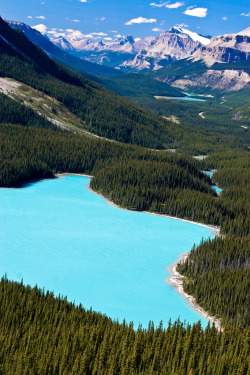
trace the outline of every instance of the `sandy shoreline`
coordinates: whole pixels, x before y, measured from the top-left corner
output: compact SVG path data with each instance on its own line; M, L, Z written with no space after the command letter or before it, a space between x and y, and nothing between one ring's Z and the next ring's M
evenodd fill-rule
M220 331L224 331L221 325L221 320L216 318L216 317L210 315L201 307L197 304L195 297L191 296L186 293L185 292L183 288L183 281L185 277L178 273L176 269L177 268L177 264L181 262L181 261L185 261L189 255L189 253L183 253L176 261L172 266L167 267L167 269L171 275L166 281L167 282L171 285L184 297L191 307L210 322L215 325L216 329Z

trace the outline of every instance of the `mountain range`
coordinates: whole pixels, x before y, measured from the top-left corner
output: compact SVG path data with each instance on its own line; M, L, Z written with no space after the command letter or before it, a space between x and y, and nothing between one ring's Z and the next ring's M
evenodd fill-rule
M147 73L149 77L169 84L174 88L200 93L209 93L214 90L227 92L250 88L250 27L236 34L229 34L212 37L205 37L186 29L179 27L174 27L161 33L156 37L148 37L141 39L128 36L109 42L103 40L95 41L86 38L82 39L70 39L62 36L51 40L36 30L21 22L7 21L11 27L21 29L30 40L41 47L50 57L84 74L91 74L94 80L93 76L114 77L126 73ZM109 89L118 86L111 83L100 82ZM123 90L114 88L120 95ZM172 96L178 96L177 92ZM131 75L128 80L131 82ZM125 78L119 81L124 82Z
M209 43L210 39L189 31L180 27L173 27L169 30L164 31L155 38L150 36L143 39L135 39L131 36L120 38L115 41L109 42L100 41L94 42L90 39L75 40L62 37L52 39L53 43L60 48L80 57L92 62L114 67L123 72L157 70L169 64L170 62L190 56L199 48Z
M122 74L113 69L104 65L98 65L88 61L79 58L67 53L68 48L65 48L65 50L58 48L55 44L50 41L48 37L41 34L40 32L26 24L21 22L5 20L11 27L21 30L26 36L30 41L37 45L42 49L52 58L63 64L71 67L75 69L92 75L103 76L114 76Z

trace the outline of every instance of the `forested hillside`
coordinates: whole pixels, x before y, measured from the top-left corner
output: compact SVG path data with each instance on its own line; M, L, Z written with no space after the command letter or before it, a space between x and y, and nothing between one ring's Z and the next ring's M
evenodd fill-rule
M177 322L169 322L168 328L164 329L161 324L157 327L150 321L147 331L140 328L135 332L132 324L123 323L119 324L104 316L67 302L66 298L59 297L55 298L52 293L10 282L4 277L0 283L0 372L7 375L18 374L57 374L61 375L70 374L80 375L101 374L160 374L173 375L177 374L238 375L248 374L249 368L249 344L248 339L249 329L237 329L227 328L222 332L218 333L214 327L207 327L204 331L199 323L192 326Z
M250 275L249 260L250 262L250 237L239 238L235 237L227 237L223 239L219 238L201 243L198 247L193 249L185 262L179 265L177 269L182 274L187 277L184 287L185 291L195 297L199 305L212 314L221 317L224 325L228 322L237 326L250 327L250 313L249 309L250 291L249 285ZM220 292L218 294L218 285Z
M52 60L41 50L27 39L23 33L19 30L13 30L0 18L0 34L4 39L0 38L0 76L13 78L47 94L55 98L61 102L74 114L85 122L85 129L98 135L124 142L137 144L143 146L154 148L160 148L171 147L175 139L171 134L172 125L166 121L158 117L136 105L114 94L91 81L64 68Z

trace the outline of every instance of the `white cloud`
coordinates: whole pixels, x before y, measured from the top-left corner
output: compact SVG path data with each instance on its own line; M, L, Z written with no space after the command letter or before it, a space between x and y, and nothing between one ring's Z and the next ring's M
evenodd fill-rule
M101 17L100 20L103 21L107 18L104 17Z
M177 24L174 26L184 28L186 28L190 26L184 23L181 24Z
M243 16L250 17L250 12L246 13L242 13L241 16Z
M141 17L137 17L139 18L132 19L124 24L127 25L138 24L145 23L152 23L156 22L156 19L149 19Z
M222 20L227 21L227 17L222 17Z
M114 37L119 38L123 37L120 35L122 34L117 34L115 35L114 36Z
M167 3L166 8L175 9L183 6L184 4L184 2L177 2L172 4L168 4Z
M159 28L153 28L152 31L157 32L161 32L163 30Z
M27 18L32 19L34 17L30 16L27 16Z
M87 0L78 0L82 3L87 3Z
M33 28L39 31L41 34L45 34L47 30L47 26L43 24L39 24L32 27Z
M207 16L207 8L202 8L198 7L196 8L190 7L192 8L187 8L183 13L183 14L196 17L203 18Z
M172 4L169 4L169 2L165 2L163 3L158 3L160 4L154 3L150 3L151 6L158 7L165 7L171 9L175 9L180 7L184 5L184 2L176 2Z
M81 31L72 29L67 29L65 30L66 36L70 39L76 39L89 38L93 38L93 35L91 34L83 34Z
M36 16L37 19L47 19L43 16Z
M109 41L112 41L112 38L110 37L106 37L102 39Z
M72 21L74 22L81 22L77 19L76 19L74 20Z
M94 35L103 36L107 36L108 34L101 32L95 32L90 34Z
M118 33L118 31L116 30L111 30L110 32L114 33Z
M47 31L46 35L47 34L52 36L52 38L65 37L66 35L65 33L61 32L59 32L51 30L52 31Z
M167 5L169 3L164 2L166 3L158 3L160 4L154 3L150 3L151 6L158 7L163 7Z

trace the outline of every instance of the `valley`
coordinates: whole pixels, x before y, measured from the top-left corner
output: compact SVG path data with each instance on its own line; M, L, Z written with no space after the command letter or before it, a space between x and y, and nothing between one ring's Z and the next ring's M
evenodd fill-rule
M68 40L57 40L60 51L48 52L52 41L42 47L45 37L36 32L38 46L28 39L34 37L34 29L26 27L22 22L9 24L0 18L0 170L1 220L4 230L0 240L1 253L0 311L0 370L7 374L169 374L247 374L249 370L249 249L250 207L249 184L249 134L250 120L248 35L230 36L231 44L238 41L233 47L244 55L242 61L214 62L209 68L205 60L194 58L225 40L205 38L180 27L163 32L155 39L137 40L129 38L112 44L112 53L127 74L116 74L117 70L92 63L84 71L85 59L64 54L72 51ZM220 322L221 330L207 324L165 280L169 276L166 267L174 264L179 255L188 252L189 256L176 264L176 271L182 275L183 292L195 299L199 307ZM104 63L108 48L77 40L72 47L98 48ZM173 40L178 42L177 54L161 48ZM142 51L147 48L145 59L137 66ZM180 39L191 49L180 51ZM220 235L215 237L209 228L218 228ZM213 171L213 181L202 171ZM109 206L102 197L119 207ZM91 180L74 174L93 176ZM132 60L127 58L132 52L136 54ZM126 61L118 60L126 52ZM65 177L54 178L65 173Z

